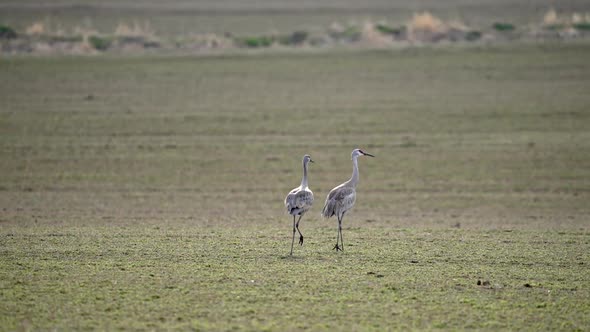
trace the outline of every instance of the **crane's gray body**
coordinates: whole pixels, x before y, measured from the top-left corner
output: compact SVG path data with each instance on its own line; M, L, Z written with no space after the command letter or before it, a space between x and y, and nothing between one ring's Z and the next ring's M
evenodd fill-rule
M337 242L334 249L342 251L343 250L342 226L342 221L344 214L354 206L356 199L356 187L359 180L358 157L364 155L374 157L373 155L366 153L359 149L354 149L351 155L353 166L353 172L350 179L334 188L329 192L322 210L322 216L325 218L329 218L336 215L338 222L338 231ZM338 246L341 241L342 246Z
M299 223L302 217L312 206L314 199L313 193L308 186L307 171L308 163L313 161L309 155L305 155L303 158L303 177L300 186L291 190L284 200L284 203L288 213L293 216L293 237L291 251L292 256L294 239L296 230L299 231L300 237L300 244L303 245L303 236L299 230ZM296 216L300 216L296 223L295 220Z
M323 217L329 218L335 215L339 219L349 210L353 207L356 200L356 190L355 186L347 185L347 183L343 183L330 191L326 200L322 213Z
M303 188L301 187L297 187L290 192L285 199L285 205L288 213L293 216L298 215L302 215L308 211L311 207L313 203L314 198L313 193L308 187Z

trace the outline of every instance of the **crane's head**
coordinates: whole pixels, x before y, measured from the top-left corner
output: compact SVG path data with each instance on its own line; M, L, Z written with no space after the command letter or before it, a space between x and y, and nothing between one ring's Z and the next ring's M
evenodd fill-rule
M303 159L303 163L306 164L309 162L315 163L314 162L313 160L312 160L310 155L306 154L307 155L304 155Z
M374 155L370 154L365 152L360 149L355 149L352 151L351 158L353 159L358 157L359 156L367 156L374 157Z

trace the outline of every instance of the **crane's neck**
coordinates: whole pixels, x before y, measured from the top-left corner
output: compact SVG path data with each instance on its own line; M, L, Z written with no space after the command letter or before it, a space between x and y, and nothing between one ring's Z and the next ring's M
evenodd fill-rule
M358 156L354 156L352 159L353 166L353 170L352 175L350 179L347 183L349 186L356 187L358 183L359 179L358 159Z
M301 188L306 188L308 187L307 170L307 166L308 166L306 162L304 160L303 165L303 175L301 183Z

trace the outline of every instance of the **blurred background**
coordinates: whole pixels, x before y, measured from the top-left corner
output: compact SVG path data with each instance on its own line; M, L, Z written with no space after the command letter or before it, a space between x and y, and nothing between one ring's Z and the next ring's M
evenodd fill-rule
M258 48L329 47L346 45L357 47L387 47L421 43L460 42L491 42L511 40L567 39L587 37L590 26L590 17L587 1L579 0L554 1L544 0L519 1L515 0L493 1L489 0L469 1L455 0L393 1L373 0L361 2L324 0L316 1L263 1L259 0L193 1L174 0L165 2L145 0L139 1L40 1L26 0L22 1L1 1L0 6L0 21L3 26L3 39L20 39L9 42L2 40L2 53L82 54L108 51L117 53L172 52L199 53L240 48Z

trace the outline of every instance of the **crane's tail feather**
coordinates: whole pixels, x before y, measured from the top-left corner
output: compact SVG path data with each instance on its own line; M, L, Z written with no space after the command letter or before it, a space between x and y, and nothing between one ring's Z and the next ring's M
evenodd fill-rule
M334 215L335 215L334 203L332 202L327 202L323 208L321 214L326 219L331 217Z

